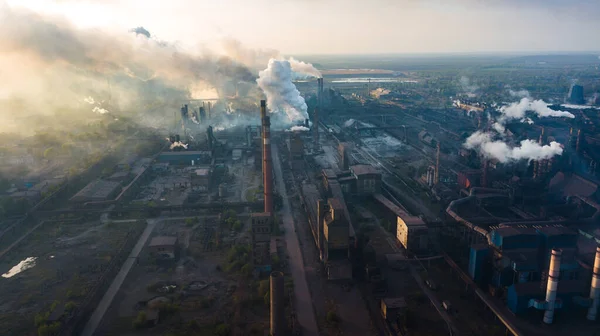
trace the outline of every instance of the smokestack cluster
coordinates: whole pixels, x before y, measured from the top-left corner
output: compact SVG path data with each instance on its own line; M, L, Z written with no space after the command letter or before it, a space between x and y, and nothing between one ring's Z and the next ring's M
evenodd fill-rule
M546 293L546 310L544 314L543 322L550 325L553 321L557 291L559 280L562 251L558 249L552 249L549 269L548 276L547 288Z
M273 192L271 148L270 139L270 118L266 112L266 101L262 99L260 108L261 114L263 149L263 176L264 198L264 212L272 214L273 212Z
M588 320L592 321L596 320L597 316L598 309L600 305L600 246L596 248L595 261L593 267L593 272L590 293L591 304L588 311L587 318Z

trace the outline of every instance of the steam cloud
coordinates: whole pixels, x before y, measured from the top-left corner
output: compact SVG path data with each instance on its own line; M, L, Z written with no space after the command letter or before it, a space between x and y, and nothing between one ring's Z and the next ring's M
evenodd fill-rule
M539 145L536 141L528 139L520 142L520 146L512 147L500 140L494 140L492 134L478 131L467 138L464 147L468 149L473 149L479 151L484 157L496 159L502 163L512 162L525 159L530 160L537 160L548 159L556 155L562 155L563 151L562 145L557 142L553 141L548 145Z
M562 145L554 141L547 145L541 145L537 142L529 139L521 141L519 146L513 147L502 140L494 139L494 134L477 131L467 138L463 146L468 149L476 150L482 155L487 158L493 158L503 163L516 161L524 159L531 160L536 160L547 159L557 155L561 155L563 151ZM549 108L547 103L542 100L532 100L526 90L516 91L509 90L509 93L513 96L525 96L520 101L503 106L498 109L500 115L492 126L500 137L504 137L506 123L512 120L519 120L524 123L532 124L533 120L527 117L526 113L530 111L536 114L539 118L548 117L560 117L575 118L573 114L563 111L556 111Z
M547 103L542 100L533 100L527 97L523 97L519 102L515 102L505 106L503 106L498 110L501 114L497 121L498 126L499 127L503 127L508 122L512 120L520 120L523 122L527 122L526 113L529 111L534 112L539 118L546 117L559 117L576 118L572 113L563 111L556 111L549 108ZM497 126L494 125L495 129Z
M304 99L293 83L293 77L292 62L285 60L278 60L273 58L269 60L268 67L264 70L259 72L259 77L256 81L267 97L267 105L272 113L278 113L285 112L290 122L302 121L308 118L307 105ZM299 72L310 75L317 74L321 74L311 65L299 62L303 64L295 63Z
M295 131L307 131L311 130L307 127L303 126L294 126L292 127L291 127L290 131L294 132Z
M174 148L180 147L184 149L187 149L188 147L188 145L180 141L176 142L173 142L170 147L171 150L176 149Z
M516 91L511 89L509 89L509 92L510 96L515 97L523 98L527 97L531 97L529 91L524 89Z

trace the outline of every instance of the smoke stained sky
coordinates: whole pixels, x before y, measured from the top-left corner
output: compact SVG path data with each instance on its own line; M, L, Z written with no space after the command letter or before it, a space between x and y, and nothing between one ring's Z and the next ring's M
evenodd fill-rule
M600 49L596 34L600 29L600 2L591 0L508 0L504 1L452 0L372 0L325 0L321 1L301 0L230 0L210 1L172 0L167 4L161 0L3 0L12 5L26 6L40 12L64 15L79 27L100 27L125 30L140 26L148 27L152 34L169 41L176 40L185 45L213 42L224 37L233 37L253 48L273 48L287 54L322 54L349 53L358 54L381 53L529 51L591 51Z

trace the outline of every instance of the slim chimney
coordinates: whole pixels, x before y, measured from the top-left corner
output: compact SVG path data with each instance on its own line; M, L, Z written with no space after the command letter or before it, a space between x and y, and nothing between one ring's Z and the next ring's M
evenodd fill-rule
M548 276L548 280L546 292L546 310L543 318L543 322L550 325L553 321L557 289L559 281L560 269L562 250L558 249L552 249L549 269Z
M434 178L434 184L436 184L436 186L439 182L440 166L440 143L438 140L437 144L436 161L435 173Z
M207 106L208 106L207 118L210 120L211 118L211 102L208 102Z
M590 293L591 304L587 315L587 319L591 321L596 320L597 316L598 309L600 305L600 245L596 250L594 266L593 267L593 272Z
M318 108L316 107L314 111L313 120L313 128L314 144L315 150L318 150L319 140L319 121Z
M261 99L261 115L263 127L263 176L264 198L264 212L267 213L273 214L273 191L271 150L270 137L270 117L266 115L266 101Z
M270 336L284 336L286 329L286 324L284 300L284 276L282 272L272 272L270 276Z

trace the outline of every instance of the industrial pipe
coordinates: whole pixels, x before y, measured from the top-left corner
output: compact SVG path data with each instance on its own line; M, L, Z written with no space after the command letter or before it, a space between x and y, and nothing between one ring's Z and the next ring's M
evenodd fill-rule
M597 316L598 309L600 305L600 245L596 250L594 266L593 267L593 272L591 285L590 292L590 297L591 303L588 311L587 318L588 320L592 321L596 320Z
M280 272L272 272L270 276L270 336L284 336L286 327L284 300L284 275Z
M543 322L550 325L553 321L555 306L556 296L559 279L562 250L558 249L552 249L548 277L548 282L547 286L546 295L547 308L544 314Z

